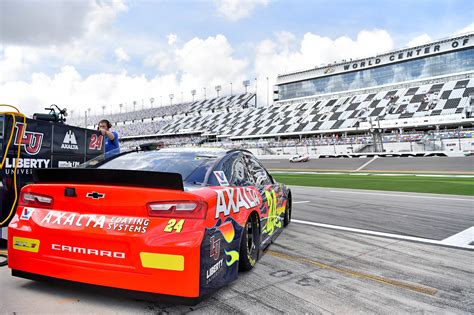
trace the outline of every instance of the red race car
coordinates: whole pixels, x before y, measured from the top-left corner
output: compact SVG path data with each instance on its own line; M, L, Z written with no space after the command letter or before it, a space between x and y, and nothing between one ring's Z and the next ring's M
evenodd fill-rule
M276 182L255 157L247 150L201 149L168 149L126 152L112 157L94 159L77 169L38 169L34 175L35 182L22 189L17 213L9 225L8 235L9 263L13 275L33 279L55 278L96 285L184 298L184 302L194 303L236 278L239 271L252 269L262 252L291 220L291 191L284 185Z

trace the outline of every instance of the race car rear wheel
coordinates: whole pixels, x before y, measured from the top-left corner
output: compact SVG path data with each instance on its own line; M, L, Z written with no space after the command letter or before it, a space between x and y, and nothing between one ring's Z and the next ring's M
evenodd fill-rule
M285 227L291 222L291 218L292 204L291 194L289 194L288 197L287 203L285 209L283 224Z
M252 269L255 264L257 259L260 246L260 230L258 216L254 213L250 215L250 216L245 226L241 241L240 252L239 271L247 271Z

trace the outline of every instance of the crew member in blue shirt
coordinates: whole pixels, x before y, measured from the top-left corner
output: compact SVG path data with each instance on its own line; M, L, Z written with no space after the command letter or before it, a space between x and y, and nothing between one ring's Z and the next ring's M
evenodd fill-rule
M118 138L119 138L117 132L109 130L112 126L110 122L108 120L104 119L99 122L98 126L98 130L101 132L105 139L105 153L114 154L116 154L120 152L120 148Z

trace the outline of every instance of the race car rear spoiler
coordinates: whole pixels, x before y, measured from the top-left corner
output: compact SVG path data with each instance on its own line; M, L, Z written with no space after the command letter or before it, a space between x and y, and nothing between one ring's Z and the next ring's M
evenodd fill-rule
M87 168L63 169L51 168L49 169L33 169L33 177L34 183L57 183L80 184L89 184L127 186L150 188L158 188L174 190L184 190L183 182L181 174L175 173L147 171L125 170Z

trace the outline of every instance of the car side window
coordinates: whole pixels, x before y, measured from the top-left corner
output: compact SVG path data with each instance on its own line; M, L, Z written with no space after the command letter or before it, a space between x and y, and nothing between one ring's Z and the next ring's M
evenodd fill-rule
M250 155L245 155L245 158L250 175L253 179L255 183L256 186L264 186L273 184L273 182L271 178L267 172L263 167L258 161L256 158Z
M255 185L254 179L249 173L245 162L243 154L239 154L239 157L234 161L233 168L232 176L230 180L231 181L231 185L240 186L251 186Z
M231 182L232 172L232 166L235 160L238 156L238 154L232 154L229 156L227 156L217 164L213 171L223 171L230 185L235 185ZM208 180L207 181L208 185L213 186L220 186L220 184L217 179L215 174L212 172L209 176Z

